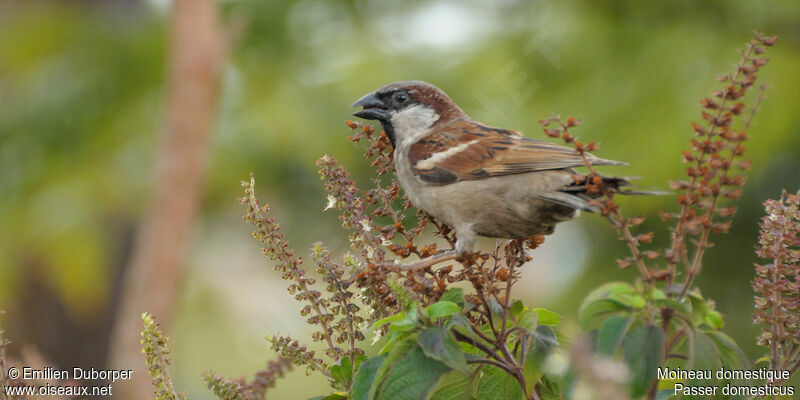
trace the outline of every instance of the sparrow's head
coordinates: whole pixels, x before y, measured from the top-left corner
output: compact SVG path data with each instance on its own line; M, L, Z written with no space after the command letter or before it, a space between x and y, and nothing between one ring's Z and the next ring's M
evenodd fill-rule
M383 86L357 100L351 107L364 107L352 115L361 118L380 121L394 147L397 139L402 143L406 141L414 141L426 133L432 126L458 118L466 118L466 114L441 90L431 84L420 81L400 81Z

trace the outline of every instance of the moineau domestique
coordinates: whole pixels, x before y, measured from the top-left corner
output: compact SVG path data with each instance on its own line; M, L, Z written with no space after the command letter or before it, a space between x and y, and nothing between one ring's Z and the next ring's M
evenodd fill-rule
M658 379L661 380L665 379L674 380L701 379L711 380L713 376L713 370L687 370L679 368L671 369L668 367L658 367Z
M713 376L717 379L762 379L772 383L776 380L784 380L788 379L790 375L789 371L781 370L770 370L763 368L756 370L734 370L720 369L714 374L712 370L688 370L677 368L673 370L668 367L658 367L658 379L682 380L689 379L703 379L710 380Z

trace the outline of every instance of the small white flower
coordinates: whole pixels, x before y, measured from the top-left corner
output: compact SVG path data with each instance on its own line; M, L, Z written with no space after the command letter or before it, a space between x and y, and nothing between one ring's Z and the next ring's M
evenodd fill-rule
M367 253L367 258L371 259L372 258L374 254L374 250L372 246L368 246L366 249Z
M364 231L368 232L372 230L372 228L368 219L362 219L360 222Z
M327 198L328 203L327 204L323 211L327 211L329 209L333 208L336 204L336 199L334 196L330 195L328 195Z
M379 329L373 330L374 336L371 343L373 346L383 337L381 330Z

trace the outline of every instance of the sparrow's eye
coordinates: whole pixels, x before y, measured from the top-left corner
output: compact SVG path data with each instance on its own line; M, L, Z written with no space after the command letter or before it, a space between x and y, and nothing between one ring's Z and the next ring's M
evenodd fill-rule
M397 92L394 97L396 102L399 104L403 104L407 102L409 100L409 96L406 93L402 92Z

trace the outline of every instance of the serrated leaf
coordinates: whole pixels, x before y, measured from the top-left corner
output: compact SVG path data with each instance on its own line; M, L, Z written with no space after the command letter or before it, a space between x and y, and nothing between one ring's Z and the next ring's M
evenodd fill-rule
M433 327L435 328L429 328L419 334L418 343L427 356L444 363L450 367L463 373L468 375L472 372L468 366L463 352L460 345L448 330L443 328Z
M476 391L476 398L483 400L521 400L525 397L522 388L516 379L504 371L496 367L485 367L483 375L480 379Z
M525 360L523 372L526 378L526 382L530 391L544 374L544 366L547 359L550 354L558 345L558 341L554 330L550 326L542 325L537 327L531 338L529 348Z
M386 358L378 370L375 378L375 382L372 386L369 399L374 399L374 395L377 390L378 385L377 382L382 382L391 368L397 361L403 357L412 349L418 346L416 342L416 338L404 337L405 338L396 340L386 354Z
M715 371L719 370L721 366L720 354L716 344L708 335L701 331L695 331L690 334L690 352L687 362L687 368L692 370ZM712 376L712 380L700 379L690 380L686 385L697 386L709 386L714 384Z
M469 396L465 397L465 391L468 390L469 379L466 377L462 377L454 382L439 387L432 395L429 400L455 400L470 399L473 397Z
M460 313L461 307L453 302L444 300L440 300L426 308L426 312L429 318L435 319L438 318L443 318L451 316Z
M345 388L349 386L353 377L352 364L348 356L344 356L346 357L341 358L338 362L330 367L329 370L333 379L340 384Z
M596 349L599 354L608 356L612 356L618 347L619 348L622 344L626 333L631 324L632 318L620 316L610 316L604 323L598 334Z
M653 325L645 325L637 328L629 332L626 336L623 342L623 353L625 362L631 373L630 389L632 397L637 398L643 395L657 378L657 368L660 364L663 358L663 350L664 334L659 328Z
M433 388L442 375L451 369L448 366L437 360L427 357L419 346L414 346L388 367L384 376L379 382L375 392L374 400L415 400L424 399Z
M466 302L462 288L451 288L442 295L439 301L448 301L457 304L462 310L466 304Z
M561 316L558 314L544 308L534 308L533 310L537 315L537 323L541 325L545 325L556 326L560 322Z
M708 336L716 343L720 353L720 359L723 366L727 369L732 370L730 369L744 370L750 367L748 358L731 337L721 332L707 332Z
M372 386L379 369L383 364L388 355L384 354L365 361L361 363L356 372L350 392L351 400L369 400L369 397Z

